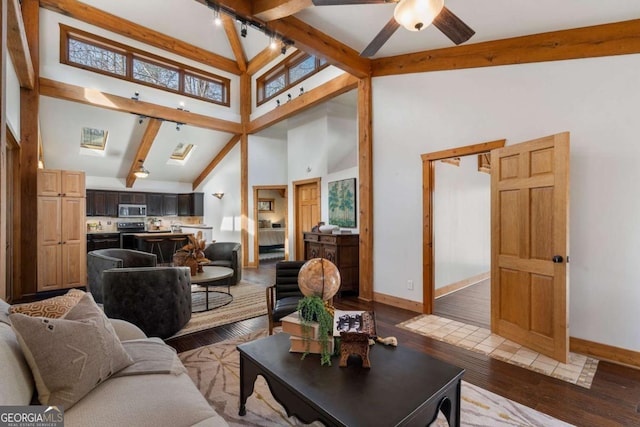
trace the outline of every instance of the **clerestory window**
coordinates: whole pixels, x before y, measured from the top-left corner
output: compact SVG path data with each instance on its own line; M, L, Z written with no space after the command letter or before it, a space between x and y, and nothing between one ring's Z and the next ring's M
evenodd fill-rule
M92 34L60 24L61 42L60 62L69 65L168 91L181 94L226 106L230 106L230 80L226 78L202 71Z
M298 51L287 58L261 76L257 78L257 106L266 102L289 89L296 84L321 70L328 65L326 60Z

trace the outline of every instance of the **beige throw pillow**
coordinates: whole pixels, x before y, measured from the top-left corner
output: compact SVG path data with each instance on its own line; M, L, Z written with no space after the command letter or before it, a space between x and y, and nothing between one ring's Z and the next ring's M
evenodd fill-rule
M75 306L85 293L83 291L76 289L72 289L64 295L54 297L39 301L11 306L10 313L20 313L36 317L58 318L63 317L69 310Z
M35 380L40 403L44 405L63 405L66 411L94 388L117 372L133 363L118 339L110 323L102 311L97 305L90 294L86 293L80 300L67 314L65 318L51 319L40 317L32 317L21 314L11 314L10 319Z

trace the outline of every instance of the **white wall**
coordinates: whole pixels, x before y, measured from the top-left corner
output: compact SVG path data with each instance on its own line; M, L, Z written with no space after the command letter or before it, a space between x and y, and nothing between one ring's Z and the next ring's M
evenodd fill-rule
M6 116L7 124L18 141L20 140L20 85L12 61L8 60L6 62L6 74L7 78L6 83L6 109L7 107ZM7 59L9 59L10 55L7 55Z
M563 131L571 131L571 208L570 223L571 261L569 265L571 280L570 321L572 336L633 350L640 350L640 334L636 331L640 320L640 270L636 266L640 256L640 198L635 196L640 178L640 145L637 140L640 130L637 107L640 96L640 55L623 56L384 77L373 79L374 147L374 232L376 244L374 252L374 291L421 302L422 291L419 286L413 291L404 290L406 279L422 282L422 242L421 163L419 154L507 137L508 145Z
M253 135L249 136L248 157L249 170L248 172L249 190L249 205L248 210L250 219L248 231L249 237L248 243L249 259L250 263L254 261L254 221L253 214L254 210L253 187L263 185L287 185L287 143L286 138L279 138L257 135Z
M240 164L240 143L236 145L218 165L205 182L198 187L197 191L204 191L204 223L213 227L212 234L212 239L221 242L241 242L241 217ZM217 192L224 192L223 199L218 199L211 194Z
M183 193L188 193L192 192L192 188L191 184L186 183L162 181L156 181L147 178L143 178L136 179L135 188L126 188L126 179L111 178L86 175L85 180L86 188L91 189L106 190L129 191L136 192L140 191L145 192Z
M491 175L477 171L477 155L462 157L458 167L442 162L435 162L435 184L433 194L433 221L435 256L435 289L452 284L482 273L489 272L491 259L490 254L491 244L490 225L491 217L490 188Z

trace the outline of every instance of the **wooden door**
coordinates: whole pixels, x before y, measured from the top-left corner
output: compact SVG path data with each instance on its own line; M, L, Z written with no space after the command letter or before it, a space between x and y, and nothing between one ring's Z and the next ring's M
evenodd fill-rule
M62 199L61 213L62 211L61 224L62 238L61 261L62 268L61 275L61 287L66 288L86 285L86 244L85 221L85 198L72 198L66 197Z
M295 229L294 233L296 244L295 260L304 260L305 255L304 250L304 241L303 232L311 230L313 226L317 225L320 220L320 179L314 179L309 181L294 183L295 191L294 195L295 201Z
M491 290L492 295L491 322L493 332L527 347L565 363L568 356L569 325L568 320L568 274L566 262L568 256L569 154L569 133L563 133L491 151L492 177L491 201L492 207L492 247Z
M38 227L37 236L38 240L37 267L37 290L42 291L60 288L62 273L60 268L62 235L60 219L61 215L61 198L57 197L38 197ZM27 262L33 263L33 260Z

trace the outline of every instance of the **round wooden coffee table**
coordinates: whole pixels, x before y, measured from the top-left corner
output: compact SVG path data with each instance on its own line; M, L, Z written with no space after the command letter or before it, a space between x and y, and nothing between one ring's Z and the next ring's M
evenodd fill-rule
M192 291L192 312L198 312L207 311L227 305L233 301L233 297L230 292L230 279L233 275L233 271L231 268L215 266L203 266L203 272L191 276L191 283L205 289L201 290ZM210 290L210 287L218 287L221 286L226 286L228 291L216 290ZM203 302L200 298L193 298L198 294L206 294ZM200 305L204 302L204 309L197 309L195 305ZM210 301L210 292L213 296L213 301Z

